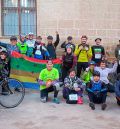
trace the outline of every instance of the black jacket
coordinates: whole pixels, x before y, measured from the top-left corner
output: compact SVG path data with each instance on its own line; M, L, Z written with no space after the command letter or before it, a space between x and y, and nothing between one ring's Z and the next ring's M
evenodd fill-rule
M51 44L49 44L47 45L47 49L50 55L50 58L55 59L56 57L56 48L58 45L60 40L59 35L59 34L56 35L56 39L55 43Z
M9 74L9 64L7 58L6 60L2 60L0 57L0 76L3 78L8 76Z

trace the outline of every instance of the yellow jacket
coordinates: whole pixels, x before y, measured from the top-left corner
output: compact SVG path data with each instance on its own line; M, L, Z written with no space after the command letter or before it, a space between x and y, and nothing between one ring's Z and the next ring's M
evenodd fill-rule
M92 54L92 50L90 46L88 46L88 50L87 51L84 47L81 51L79 47L79 46L80 45L76 46L74 54L78 57L78 62L89 62L90 58L91 60Z

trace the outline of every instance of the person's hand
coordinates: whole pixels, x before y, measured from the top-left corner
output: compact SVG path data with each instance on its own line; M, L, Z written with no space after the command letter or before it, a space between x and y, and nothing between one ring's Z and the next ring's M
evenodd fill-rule
M81 46L80 44L79 49L82 50L83 48L82 44Z
M117 63L117 59L114 59L113 62L114 64Z
M52 81L47 81L46 84L46 88L48 88L52 85Z
M90 49L86 46L85 45L85 50L88 51Z
M80 88L75 88L75 91L80 91Z
M120 97L118 97L117 98L120 102Z
M59 34L57 30L56 33L57 36Z

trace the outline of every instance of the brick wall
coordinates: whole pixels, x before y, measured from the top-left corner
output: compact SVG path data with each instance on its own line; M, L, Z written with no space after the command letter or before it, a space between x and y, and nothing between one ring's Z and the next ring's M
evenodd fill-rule
M37 2L38 8L37 6L38 15L37 13L38 23L38 35L43 35L41 36L45 37L50 34L55 36L55 30L59 31L60 35L62 41L61 42L66 39L67 36L71 35L73 36L76 43L78 43L81 35L85 34L88 35L90 44L94 44L94 40L97 36L103 39L102 43L106 48L108 50L112 53L115 46L120 38L120 0L38 0Z

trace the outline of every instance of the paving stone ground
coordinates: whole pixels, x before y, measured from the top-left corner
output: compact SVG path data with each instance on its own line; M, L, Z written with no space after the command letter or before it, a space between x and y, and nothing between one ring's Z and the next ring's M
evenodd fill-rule
M62 99L61 95L59 96L62 101L60 105L54 104L50 101L47 103L41 103L39 97L39 92L35 91L27 91L27 92L23 101L18 107L11 109L6 109L2 107L0 107L0 129L120 129L120 107L118 106L117 106L115 98L113 94L111 94L107 99L108 108L104 111L101 110L101 106L100 105L96 105L96 110L94 111L91 110L88 105L88 99L86 95L85 94L84 100L84 104L82 105L70 105L66 104L64 100ZM52 98L52 94L50 94L50 99Z

